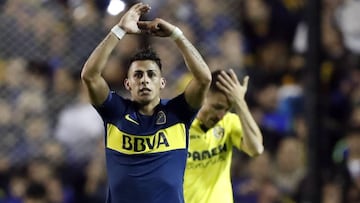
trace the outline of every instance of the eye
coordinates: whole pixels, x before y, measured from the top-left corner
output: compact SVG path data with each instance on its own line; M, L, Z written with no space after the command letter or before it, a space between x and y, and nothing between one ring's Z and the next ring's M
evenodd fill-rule
M220 105L216 104L217 105L213 105L213 108L216 110L220 110L224 109L224 107Z
M229 111L230 109L230 107L228 106L226 106L222 104L216 104L212 105L212 108L216 111Z
M148 73L148 77L151 78L157 75L156 74L154 71L149 71Z
M142 78L143 74L142 72L135 72L134 77L137 78Z

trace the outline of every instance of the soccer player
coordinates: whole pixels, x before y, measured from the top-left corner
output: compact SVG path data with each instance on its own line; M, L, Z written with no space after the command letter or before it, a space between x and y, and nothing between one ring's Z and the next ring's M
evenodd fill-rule
M234 71L231 68L229 71L223 70L217 70L212 73L212 81L210 89L200 110L190 129L190 141L188 153L187 164L185 172L184 189L185 203L229 203L233 202L233 196L230 175L230 168L232 157L232 152L233 146L251 156L260 155L263 151L263 142L262 135L258 126L254 120L249 110L244 97L247 90L249 76L244 77L243 85L240 83ZM233 108L235 113L229 111Z
M141 15L149 12L150 8L148 4L138 3L130 8L91 54L84 66L82 72L82 79L88 91L91 102L95 107L103 119L106 131L105 138L106 164L109 187L107 198L107 203L184 203L183 190L183 177L187 158L188 130L200 107L211 83L211 72L199 53L182 33L180 29L162 19L158 18L151 21L139 21ZM191 81L183 93L169 100L160 98L160 92L165 86L165 80L162 76L161 61L152 49L146 49L136 54L130 60L127 76L124 82L124 86L130 93L131 98L127 99L110 90L108 85L102 75L109 56L116 45L122 41L125 34L144 34L166 38L174 41L177 47L181 52L187 67L193 76Z

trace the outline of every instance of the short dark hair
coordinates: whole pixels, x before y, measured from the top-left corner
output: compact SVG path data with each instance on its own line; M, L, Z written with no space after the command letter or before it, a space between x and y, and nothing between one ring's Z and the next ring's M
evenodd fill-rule
M142 49L133 56L130 58L129 63L129 68L132 62L133 63L134 61L145 60L151 60L155 62L158 66L161 71L162 69L161 59L158 56L156 52L150 47L147 47Z
M225 71L230 77L230 73L226 70L222 69L217 69L219 70L212 71L212 79L210 87L210 91L213 92L222 92L222 90L220 90L216 84L216 82L220 81L218 79L218 77L221 73L221 71Z

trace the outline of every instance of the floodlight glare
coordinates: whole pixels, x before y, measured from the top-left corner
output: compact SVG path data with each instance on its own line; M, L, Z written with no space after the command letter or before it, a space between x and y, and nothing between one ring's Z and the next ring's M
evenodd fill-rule
M107 8L107 13L109 13L109 14L114 16L117 15L125 9L125 3L123 1L119 0L111 0Z

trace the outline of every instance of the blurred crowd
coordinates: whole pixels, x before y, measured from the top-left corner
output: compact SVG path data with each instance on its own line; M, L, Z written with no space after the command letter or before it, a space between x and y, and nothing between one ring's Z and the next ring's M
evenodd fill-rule
M107 193L103 143L104 130L101 119L88 101L80 81L80 71L85 60L99 42L119 20L119 16L111 16L105 11L110 1L91 0L0 0L0 203L25 203L35 199L39 202L62 203L103 203ZM241 79L245 74L250 76L249 87L246 98L253 114L263 133L265 152L257 158L250 158L240 152L235 153L232 168L232 174L235 203L282 203L305 202L309 185L309 142L306 110L308 70L306 64L307 39L306 0L230 0L226 1L204 0L143 0L153 8L146 18L161 17L178 26L199 50L212 70L223 68L233 68ZM323 203L360 203L360 0L322 0L321 17L320 91L321 107L316 113L321 113L320 145L316 146L320 152L321 198ZM107 66L104 76L113 90L127 94L122 85L129 57L142 46L149 44L158 52L163 61L163 71L168 87L163 93L163 97L173 97L183 88L189 79L179 53L171 40L127 35L118 45ZM126 6L132 5L134 1L126 0Z

